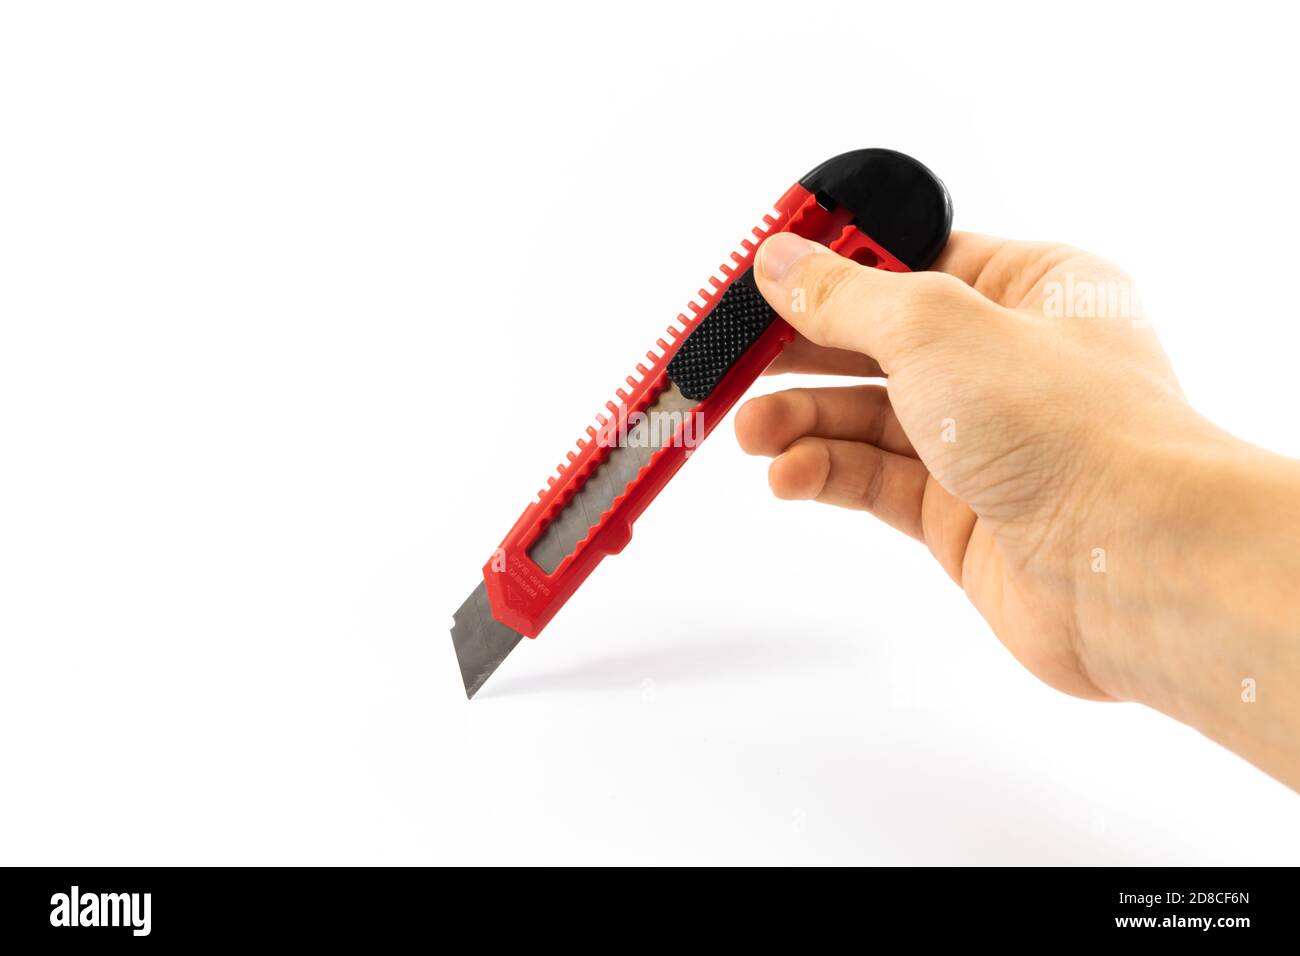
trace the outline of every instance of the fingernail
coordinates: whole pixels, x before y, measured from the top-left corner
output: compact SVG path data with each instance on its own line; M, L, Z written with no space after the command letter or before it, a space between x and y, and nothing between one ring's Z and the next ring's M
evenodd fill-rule
M823 251L822 246L789 232L783 232L770 237L760 245L758 260L758 268L763 277L771 281L778 282L782 281L796 262L808 255Z

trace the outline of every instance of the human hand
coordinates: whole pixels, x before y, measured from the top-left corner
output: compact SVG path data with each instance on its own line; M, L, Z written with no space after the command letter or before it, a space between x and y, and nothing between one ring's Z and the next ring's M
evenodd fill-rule
M1240 682L1298 618L1284 596L1297 568L1294 545L1274 573L1252 569L1252 538L1272 522L1300 529L1292 502L1300 480L1295 465L1234 440L1191 409L1151 328L1141 319L1128 277L1103 260L1068 247L955 233L933 272L901 275L864 268L787 232L763 243L755 269L758 288L800 335L771 370L887 377L887 385L795 389L753 399L738 411L735 428L744 451L774 457L768 476L775 495L864 509L925 543L1014 655L1032 672L1061 691L1092 699L1139 699L1191 723L1295 783L1295 708L1271 732L1270 743L1240 742L1252 732L1221 701L1235 702ZM1211 499L1231 492L1250 495L1259 522L1248 530ZM1252 630L1232 603L1246 588L1264 609ZM1211 575L1195 557L1209 539L1226 565ZM1287 676L1300 677L1292 636Z

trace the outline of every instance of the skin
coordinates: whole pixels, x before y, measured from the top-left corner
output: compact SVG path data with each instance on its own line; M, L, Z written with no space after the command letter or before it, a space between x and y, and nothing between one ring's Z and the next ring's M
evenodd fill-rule
M1087 699L1140 701L1196 728L1294 788L1300 782L1300 464L1242 442L1208 422L1190 407L1151 328L1131 309L1125 317L1091 318L1078 290L1132 288L1123 272L1095 256L1064 246L955 233L932 272L896 275L860 266L787 232L764 242L754 269L759 290L800 335L770 370L886 378L886 383L786 390L747 401L736 415L736 433L744 451L772 458L768 479L775 495L864 510L925 543L1012 654L1032 673L1058 690ZM1062 306L1069 288L1077 294L1073 311Z

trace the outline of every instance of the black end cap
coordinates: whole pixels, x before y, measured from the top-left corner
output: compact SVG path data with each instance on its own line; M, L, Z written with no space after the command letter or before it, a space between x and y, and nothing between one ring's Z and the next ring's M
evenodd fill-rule
M853 212L855 224L866 234L914 271L924 270L933 263L946 243L951 229L952 205L946 186L926 167L911 157L896 151L878 148L868 148L841 154L821 164L800 180L800 184L825 204L826 199Z

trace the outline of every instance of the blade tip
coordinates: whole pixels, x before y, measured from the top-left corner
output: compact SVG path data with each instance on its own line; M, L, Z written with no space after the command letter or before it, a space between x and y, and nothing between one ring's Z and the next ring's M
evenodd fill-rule
M468 700L473 698L481 687L519 642L522 635L497 622L493 616L484 583L480 583L468 597L453 617L452 642Z

